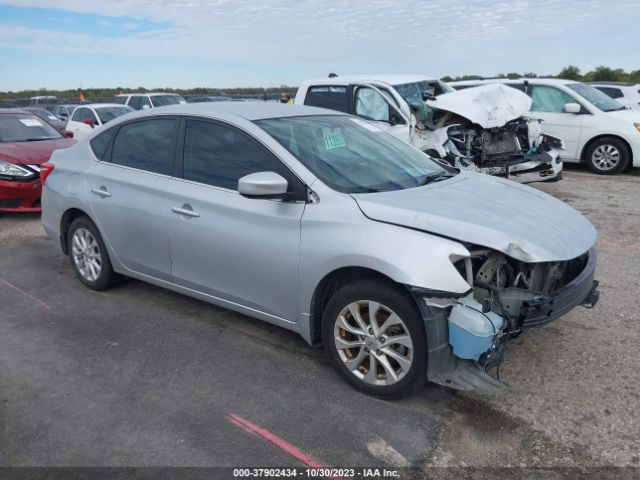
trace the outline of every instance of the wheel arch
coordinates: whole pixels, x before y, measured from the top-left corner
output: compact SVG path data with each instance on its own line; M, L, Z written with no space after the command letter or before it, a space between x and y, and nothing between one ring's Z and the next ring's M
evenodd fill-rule
M69 228L71 224L75 219L83 216L89 218L95 225L95 222L87 212L81 209L73 207L66 210L61 218L60 225L60 241L62 250L65 255L68 255L68 240L67 236Z
M377 279L385 283L404 289L409 293L408 289L405 285L394 280L387 275L371 268L357 266L339 267L338 268L326 274L317 285L312 296L309 314L310 340L312 344L316 344L321 341L322 337L321 333L322 315L325 307L332 295L341 287L350 283L363 279ZM409 295L414 302L413 296Z
M587 159L586 156L589 149L596 141L601 140L605 138L611 138L622 142L625 146L629 155L629 161L628 165L633 165L633 151L628 141L624 138L618 135L614 134L600 134L593 137L586 142L581 151L580 158L580 163L586 163Z

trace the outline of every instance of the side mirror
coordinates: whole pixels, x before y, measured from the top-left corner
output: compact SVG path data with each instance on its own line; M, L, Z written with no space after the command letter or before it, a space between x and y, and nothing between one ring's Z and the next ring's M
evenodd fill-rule
M83 119L83 123L90 126L90 127L94 128L94 124L93 120L89 119L85 119L84 121Z
M62 130L62 135L67 138L73 138L74 136L73 132L66 130Z
M578 103L566 103L564 106L564 112L566 113L577 114L581 112L582 108Z
M238 180L238 192L242 195L249 198L258 198L267 199L282 198L287 194L288 184L287 180L275 172L267 171L265 172L259 172L247 175Z

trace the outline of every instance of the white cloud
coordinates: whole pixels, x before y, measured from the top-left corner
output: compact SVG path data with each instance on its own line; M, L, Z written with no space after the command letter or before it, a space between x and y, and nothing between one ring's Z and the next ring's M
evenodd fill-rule
M198 2L185 0L87 0L80 2L73 0L10 0L3 2L21 6L50 7L81 13L89 13L126 19L128 23L102 21L103 26L122 28L124 34L112 40L93 37L78 46L75 34L47 29L19 30L19 38L11 38L9 27L0 25L0 46L40 51L53 35L56 39L55 47L77 51L152 56L160 55L228 60L241 58L246 61L280 61L285 57L294 61L329 61L338 57L344 60L359 58L364 55L391 58L398 55L407 59L418 54L422 57L445 50L458 51L473 46L475 41L510 40L526 35L542 35L563 29L585 26L601 21L614 21L630 16L639 17L637 3L630 1L575 0L546 0L509 2L476 0L435 0L428 3L418 0L395 1L391 0L356 1L334 0L329 4L323 0L256 2L252 0L207 0ZM140 21L169 22L171 28L153 33L136 34Z

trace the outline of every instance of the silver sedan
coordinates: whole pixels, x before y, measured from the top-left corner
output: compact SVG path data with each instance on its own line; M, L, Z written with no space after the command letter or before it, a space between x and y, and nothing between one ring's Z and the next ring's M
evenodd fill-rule
M593 225L571 207L545 194L512 182L447 167L359 118L317 108L271 104L222 102L172 106L129 114L114 120L71 148L55 152L50 162L42 166L44 228L63 250L80 281L93 290L104 290L131 276L299 332L309 344L322 343L340 374L356 388L383 397L398 397L422 386L428 380L459 389L495 392L509 388L490 373L499 364L506 341L529 326L550 322L578 305L593 306L597 300Z

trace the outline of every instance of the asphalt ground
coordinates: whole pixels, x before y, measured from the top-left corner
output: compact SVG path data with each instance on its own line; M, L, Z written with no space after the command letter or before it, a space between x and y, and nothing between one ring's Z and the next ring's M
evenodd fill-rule
M433 385L404 400L389 403L354 391L337 376L321 349L310 348L297 334L133 279L108 292L90 292L74 276L67 260L40 227L38 215L0 215L0 466L368 466L411 467L427 472L443 467L640 467L639 367L640 363L638 297L640 290L640 172L602 178L579 168L569 168L561 182L535 185L581 210L597 227L601 300L594 310L578 308L554 323L525 332L508 347L500 378L512 385L513 393L495 397L456 392Z

